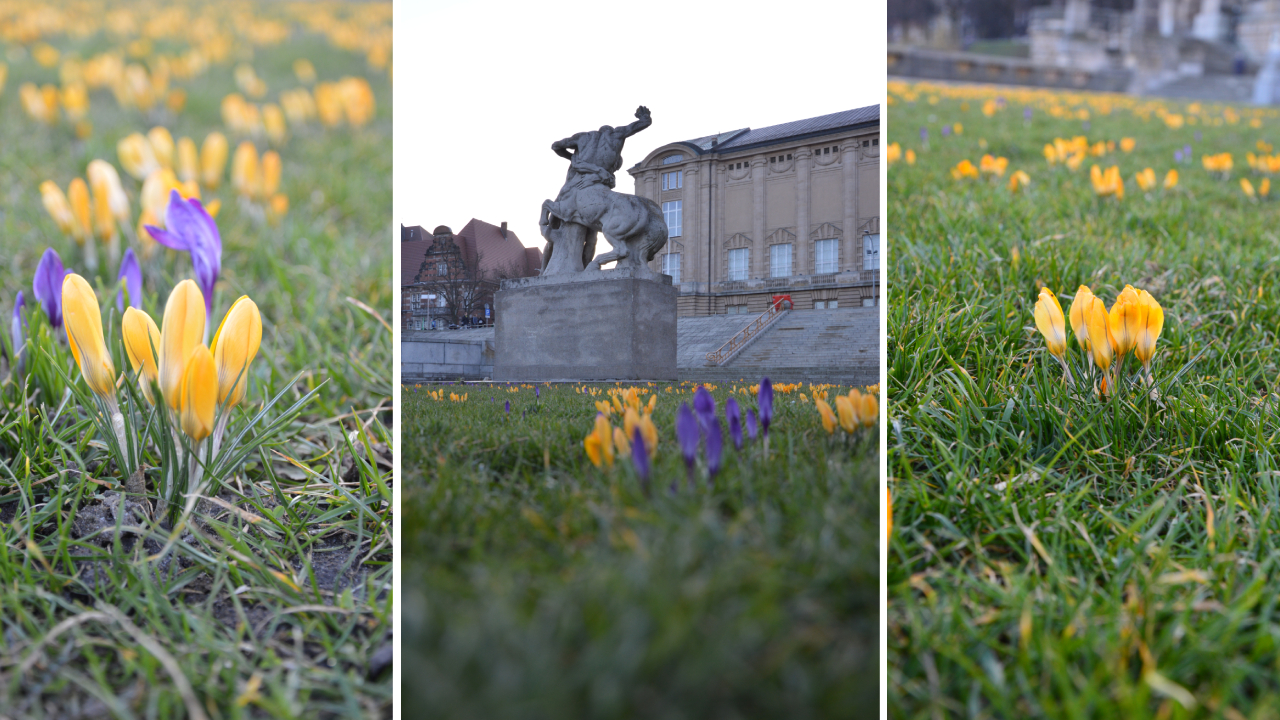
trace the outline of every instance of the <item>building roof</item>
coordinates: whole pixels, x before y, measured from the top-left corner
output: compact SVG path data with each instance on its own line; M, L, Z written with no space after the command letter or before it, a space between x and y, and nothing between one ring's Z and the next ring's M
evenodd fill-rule
M726 142L719 142L716 147L717 151L735 150L750 146L775 143L792 138L817 134L871 122L879 122L880 106L877 104L802 120L785 123L754 130L750 129L737 134Z
M877 104L816 117L756 129L746 128L680 141L676 144L693 147L698 155L709 153L731 152L778 143L799 138L817 136L871 123L879 123L881 107ZM638 163L630 170L638 170L643 163Z
M462 254L464 263L472 264L479 255L482 271L508 277L524 277L537 275L542 267L541 251L536 248L525 248L514 231L508 229L504 238L502 228L474 218L455 234L446 226L436 227L437 234L451 233ZM425 258L435 241L434 235L426 233L420 226L406 227L402 225L401 264L401 286L414 284Z

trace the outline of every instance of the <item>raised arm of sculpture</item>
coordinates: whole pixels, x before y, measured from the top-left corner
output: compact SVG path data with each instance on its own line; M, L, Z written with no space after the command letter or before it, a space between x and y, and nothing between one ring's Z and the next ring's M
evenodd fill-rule
M614 132L624 139L633 135L643 130L652 124L651 114L648 108L644 106L639 106L635 113L636 121L626 126L615 128Z

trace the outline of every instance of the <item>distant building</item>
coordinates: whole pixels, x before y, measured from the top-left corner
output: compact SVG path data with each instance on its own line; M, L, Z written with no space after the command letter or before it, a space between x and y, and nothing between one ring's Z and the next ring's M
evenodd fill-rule
M679 316L763 312L777 295L789 295L796 309L830 308L877 304L880 293L880 107L875 105L754 130L748 128L662 145L628 171L636 180L636 194L652 199L662 207L669 229L669 242L650 266L671 276L680 289Z
M493 320L493 295L504 278L537 276L542 264L540 249L524 247L514 232L508 230L505 221L499 227L473 218L456 234L447 226L438 226L430 235L420 226L402 226L401 248L402 330L430 330L433 324L438 328L450 325L491 324Z

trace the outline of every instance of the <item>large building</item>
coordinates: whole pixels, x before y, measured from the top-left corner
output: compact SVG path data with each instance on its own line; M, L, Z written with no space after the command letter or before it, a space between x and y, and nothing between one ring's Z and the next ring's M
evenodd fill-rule
M421 226L402 226L401 248L402 328L409 331L437 329L453 325L493 324L493 294L498 288L502 279L537 275L541 267L541 252L536 248L526 248L504 222L499 227L473 218L456 235L448 226L438 226L429 236Z
M764 312L777 296L789 295L795 309L819 309L877 304L880 296L880 107L875 105L759 129L748 128L663 145L627 171L635 178L636 194L654 200L664 210L670 239L650 267L671 276L680 289L678 311L681 316Z

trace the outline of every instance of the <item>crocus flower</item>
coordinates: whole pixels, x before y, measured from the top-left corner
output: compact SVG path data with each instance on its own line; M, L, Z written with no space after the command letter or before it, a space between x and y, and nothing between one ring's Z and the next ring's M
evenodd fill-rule
M12 347L14 357L13 364L17 375L23 375L25 368L26 351L25 346L25 332L26 322L22 312L25 305L24 293L20 290L16 295L10 330Z
M261 316L255 303L247 296L241 296L230 308L214 336L213 347L213 358L217 369L218 403L228 408L235 406L244 398L248 384L248 367L256 355L261 342L262 330Z
M815 399L815 405L819 411L821 418L823 428L829 434L833 434L834 430L837 425L837 419L829 404L823 400Z
M1094 364L1106 374L1113 360L1113 345L1115 341L1112 334L1106 307L1102 300L1093 296L1085 309L1084 315L1088 329L1089 343Z
M693 412L686 403L682 403L676 418L676 430L678 442L688 470L691 476L693 467L696 457L700 432L697 420Z
M193 140L188 137L183 137L178 140L176 148L177 157L176 168L178 178L183 182L199 182L199 158L197 149Z
M149 402L154 403L151 385L157 381L159 376L157 358L162 346L161 333L152 319L146 312L134 307L129 307L124 312L121 325L124 344L132 369L138 374L144 395Z
M736 449L741 450L743 443L743 432L740 406L732 396L727 400L725 410L730 436L734 443Z
M746 413L746 427L748 438L753 441L757 438L757 418L754 409L749 408Z
M229 145L225 136L219 132L212 132L206 138L202 146L200 157L200 179L203 186L209 189L217 189L221 183L228 156Z
M768 433L772 418L773 393L772 384L768 378L764 377L759 387L758 394L758 402L760 414L760 422L764 438L768 438Z
M718 472L721 466L723 446L723 438L719 419L713 416L706 429L706 454L709 480L713 479Z
M1175 150L1174 157L1175 163L1182 163L1182 150Z
M642 486L647 495L649 491L650 465L649 451L639 427L634 430L632 437L631 457L633 465L641 480Z
M631 452L631 442L628 440L627 435L623 428L614 427L613 430L613 441L616 453L618 457L628 457Z
M1178 184L1179 175L1176 169L1170 169L1166 175L1163 184L1164 189L1170 189L1174 187Z
M1241 178L1240 183L1241 189L1248 198L1254 198L1256 193L1254 186L1247 178Z
M597 414L593 429L584 439L584 448L591 462L598 468L607 465L611 467L613 463L614 453L613 439L608 420L601 414Z
M879 416L878 400L876 395L872 393L866 393L860 395L861 403L861 407L854 407L860 416L862 425L869 428L875 426ZM853 394L857 391L851 391L850 397L857 406L858 398Z
M120 312L124 312L126 290L128 294L129 305L136 308L142 308L142 276L140 266L132 248L127 248L121 261L117 281L122 286L117 295L117 307Z
M171 133L161 125L153 128L147 134L146 138L154 154L155 159L161 168L173 168L175 146Z
M172 249L190 253L196 277L204 294L206 317L211 316L214 290L220 270L222 244L217 225L197 198L184 200L177 190L172 190L165 213L165 230L148 224L146 229L158 243Z
M40 304L50 323L55 329L61 327L63 322L62 307L63 278L67 273L58 254L52 248L48 248L43 254L38 264L33 281L33 296Z
M1070 373L1065 361L1065 353L1067 345L1065 330L1065 319L1059 302L1055 295L1047 288L1042 288L1034 310L1034 316L1037 327L1045 338L1049 352L1061 363L1069 378Z
M695 393L694 404L694 409L696 413L700 424L703 428L704 432L711 421L715 420L715 401L711 394L704 385L700 385Z
M187 279L177 285L167 300L162 323L158 368L162 395L170 408L176 411L180 409L179 401L183 378L188 361L204 335L206 316L201 312L200 291L194 281Z
M75 235L75 218L70 205L65 195L56 183L46 180L39 185L43 204L46 210L62 232L67 235Z
M103 397L113 396L116 377L112 359L103 337L100 308L94 290L82 276L71 274L65 277L62 284L62 302L65 313L67 337L74 358L87 384L93 392Z
M854 432L859 424L859 420L856 415L853 405L848 396L837 396L835 399L838 419L841 427L848 433Z
M1139 300L1139 296L1132 286L1126 285L1109 311L1109 320L1110 328L1114 341L1114 349L1117 357L1122 358L1132 350L1137 341L1137 336L1140 326L1144 324L1145 311Z
M148 139L140 133L135 132L119 140L117 144L117 153L122 166L127 172L139 181L143 180L161 166L156 157L152 146Z
M212 354L206 346L200 344L194 349L185 369L182 378L179 410L182 430L197 443L212 434L218 393L218 385L217 372Z
M504 405L505 411L509 416L510 410L510 401L508 400L507 400Z
M1150 376L1150 362L1154 354L1156 343L1161 333L1164 320L1163 309L1155 299L1145 290L1138 290L1138 302L1142 310L1141 323L1138 328L1136 342L1134 346L1134 353Z

